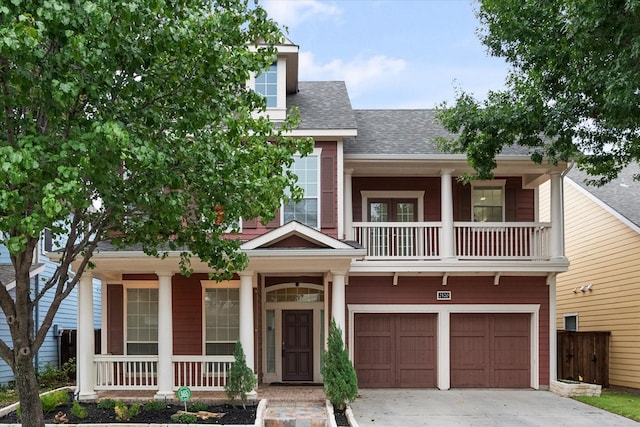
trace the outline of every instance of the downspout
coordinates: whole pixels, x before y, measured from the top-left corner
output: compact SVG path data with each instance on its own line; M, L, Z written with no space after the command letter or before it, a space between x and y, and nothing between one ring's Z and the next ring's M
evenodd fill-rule
M35 309L34 320L34 329L33 333L36 334L38 330L39 320L39 302L37 302L34 308ZM37 296L39 292L39 274L34 275L35 285L35 295ZM37 373L39 369L39 350L35 353L34 362Z

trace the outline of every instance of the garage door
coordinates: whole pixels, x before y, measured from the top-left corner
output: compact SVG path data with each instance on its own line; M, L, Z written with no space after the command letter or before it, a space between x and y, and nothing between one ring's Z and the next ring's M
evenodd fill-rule
M436 314L356 314L354 320L354 364L358 377L359 386L363 388L384 387L436 387Z
M531 386L530 373L530 314L522 313L517 313L501 314L451 314L450 323L451 339L450 343L451 387L481 387L526 388Z

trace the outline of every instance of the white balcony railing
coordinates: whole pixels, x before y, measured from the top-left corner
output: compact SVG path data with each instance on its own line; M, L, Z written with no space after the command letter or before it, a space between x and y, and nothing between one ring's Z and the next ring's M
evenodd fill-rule
M482 259L525 260L542 260L549 259L550 236L550 224L544 223L488 223L454 222L453 238L454 256L460 259ZM372 260L381 259L438 260L442 257L441 246L445 238L441 222L382 222L374 223L358 222L354 224L354 239L367 250L367 259Z
M146 356L106 355L94 355L94 362L96 383L95 390L157 390L158 357L154 355ZM172 356L173 390L185 385L193 390L205 390L209 391L224 390L230 368L234 360L234 356Z

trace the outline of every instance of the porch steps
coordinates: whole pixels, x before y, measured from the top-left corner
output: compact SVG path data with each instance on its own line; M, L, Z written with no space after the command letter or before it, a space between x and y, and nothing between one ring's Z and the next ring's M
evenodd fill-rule
M266 410L263 419L263 427L329 427L328 414L327 408L324 402L316 401L268 401Z

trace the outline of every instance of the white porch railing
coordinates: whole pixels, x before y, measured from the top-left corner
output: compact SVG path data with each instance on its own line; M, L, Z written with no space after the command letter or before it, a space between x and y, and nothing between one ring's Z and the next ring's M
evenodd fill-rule
M453 233L455 256L460 259L493 260L497 259L508 260L549 260L550 236L551 225L547 223L522 223L518 222L498 223L455 222ZM441 256L440 246L444 237L442 233L442 222L380 222L376 223L358 222L354 224L354 239L367 249L367 259L439 260Z
M228 377L228 373L234 360L234 356L173 356L174 380L174 388L185 386L197 391L200 390L224 390Z
M134 389L143 390L157 390L157 368L158 357L153 355L145 356L101 355L94 355L95 379L95 390L130 390Z
M158 390L157 375L159 369L157 356L94 355L95 379L95 390ZM234 356L172 356L173 390L185 385L195 391L202 390L210 391L219 390L224 390L230 368L234 360Z

